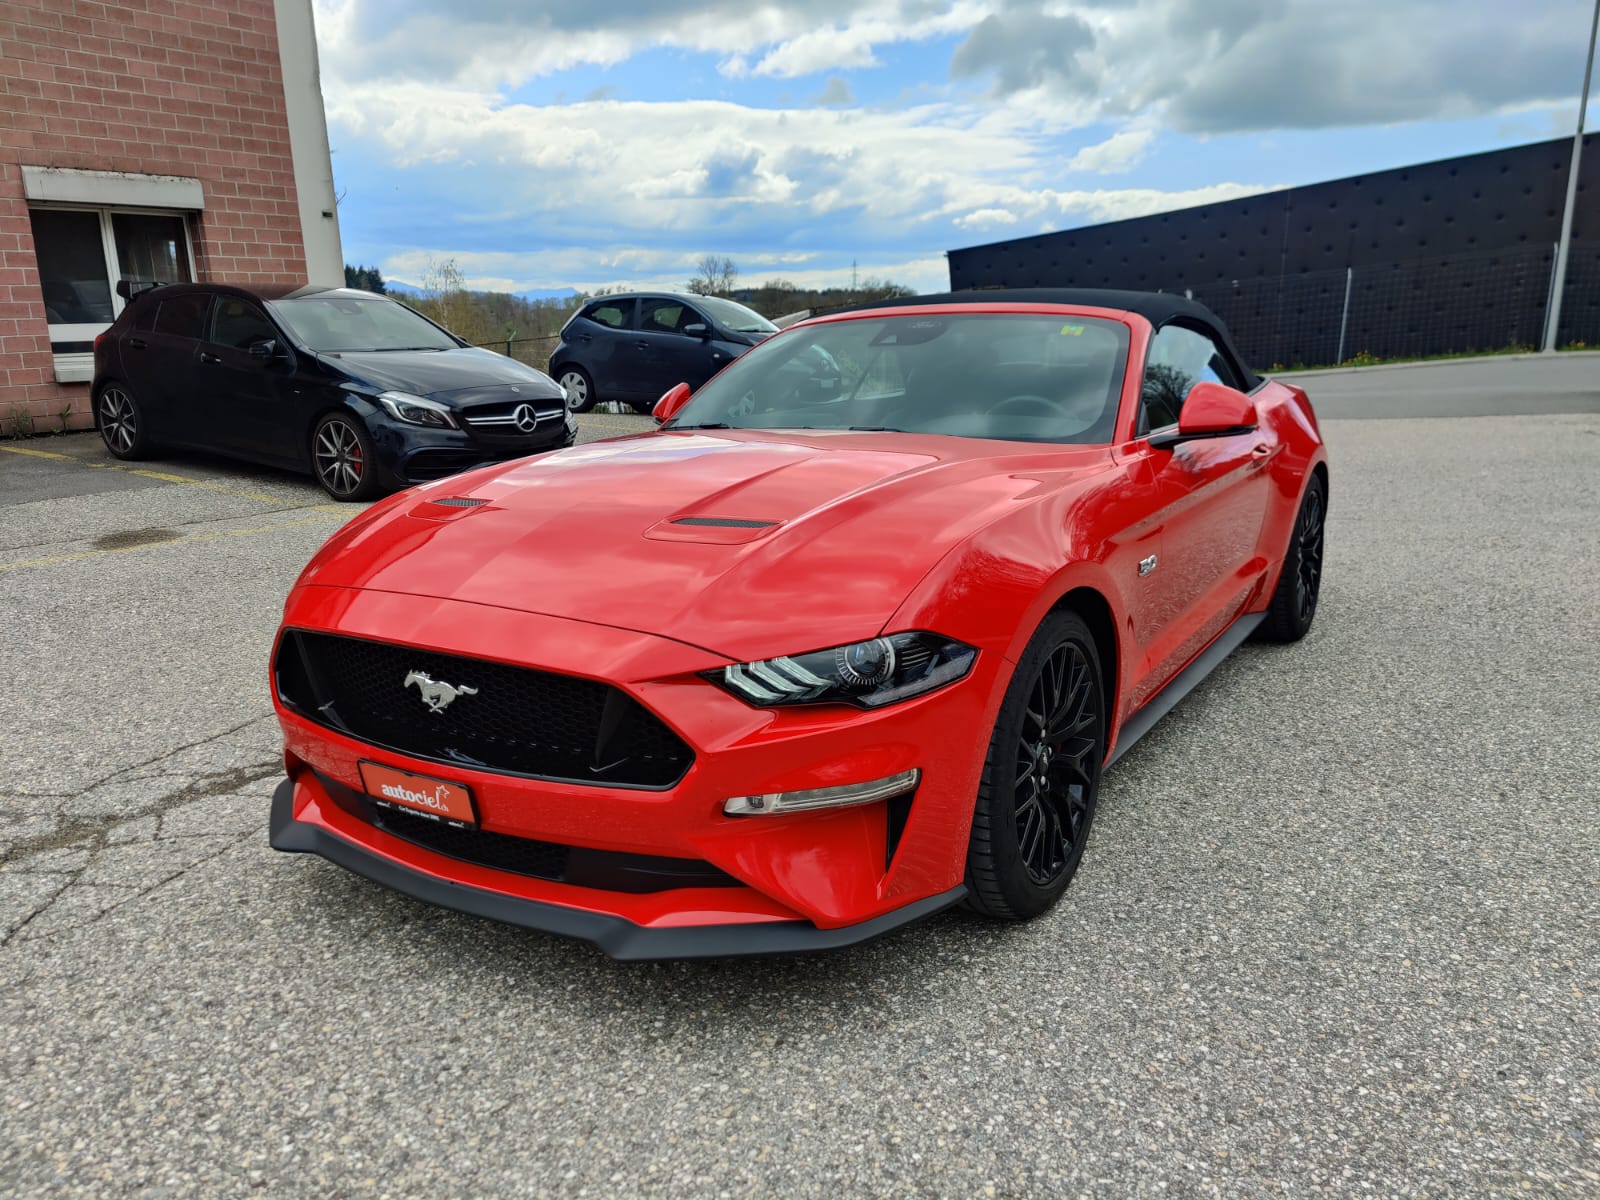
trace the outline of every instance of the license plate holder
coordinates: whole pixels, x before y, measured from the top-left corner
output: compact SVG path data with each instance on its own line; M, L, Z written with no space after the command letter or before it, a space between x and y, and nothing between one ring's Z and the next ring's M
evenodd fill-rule
M418 815L458 828L477 828L478 820L472 790L464 784L404 770L363 759L358 765L366 793L377 804L392 809Z

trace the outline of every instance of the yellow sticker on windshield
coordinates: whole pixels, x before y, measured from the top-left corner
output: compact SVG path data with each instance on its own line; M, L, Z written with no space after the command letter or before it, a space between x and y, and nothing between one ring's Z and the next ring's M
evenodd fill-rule
M1081 336L1085 327L1081 325L1073 325L1069 324L1063 326L1060 332L1062 336Z

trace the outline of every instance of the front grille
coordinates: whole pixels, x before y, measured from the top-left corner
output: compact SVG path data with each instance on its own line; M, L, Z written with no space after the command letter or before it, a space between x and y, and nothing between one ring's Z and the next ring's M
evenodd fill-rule
M436 853L490 869L596 889L641 894L685 888L737 887L740 881L702 860L611 852L539 841L480 830L454 827L422 815L382 805L348 787L318 775L329 795L347 812L385 832Z
M498 428L503 431L516 431L515 412L529 401L514 402L482 404L461 411L461 417L466 425L473 428L493 429ZM546 426L552 422L559 422L564 418L566 409L562 399L539 402L534 408L536 422L540 426Z
M289 630L284 634L275 666L278 689L285 703L307 718L368 743L414 757L488 771L579 783L661 789L678 782L694 760L691 749L652 713L622 691L607 684L551 672L334 635ZM425 687L438 703L444 698L417 675L459 691L437 712L424 701Z

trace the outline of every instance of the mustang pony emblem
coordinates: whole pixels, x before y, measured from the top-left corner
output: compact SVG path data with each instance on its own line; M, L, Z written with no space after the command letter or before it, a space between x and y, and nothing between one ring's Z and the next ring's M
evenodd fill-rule
M424 672L410 671L405 678L403 687L409 687L413 684L417 685L421 698L433 713L440 713L461 695L477 695L478 689L466 685L454 686L433 679Z

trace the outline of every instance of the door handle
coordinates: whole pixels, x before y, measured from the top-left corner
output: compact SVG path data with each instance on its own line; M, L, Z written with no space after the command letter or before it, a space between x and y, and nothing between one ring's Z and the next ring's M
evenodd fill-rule
M643 340L639 340L634 343L636 348L643 350L648 348L649 343Z
M130 337L127 344L130 348L143 350L147 348L148 344L146 340L142 338Z
M1253 457L1260 459L1269 457L1276 452L1276 447L1269 443L1258 443L1253 447L1252 452Z
M219 364L223 361L219 356L202 350L198 360L203 364Z

